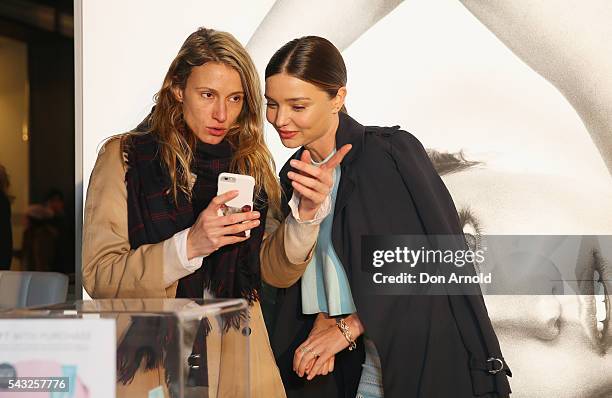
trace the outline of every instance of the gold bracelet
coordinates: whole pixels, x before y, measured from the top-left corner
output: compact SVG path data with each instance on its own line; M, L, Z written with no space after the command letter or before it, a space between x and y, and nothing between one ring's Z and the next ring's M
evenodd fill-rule
M339 329L347 341L348 341L349 345L348 349L351 351L355 349L356 347L356 343L354 339L353 340L352 335L348 326L345 322L343 318L336 318L336 324Z

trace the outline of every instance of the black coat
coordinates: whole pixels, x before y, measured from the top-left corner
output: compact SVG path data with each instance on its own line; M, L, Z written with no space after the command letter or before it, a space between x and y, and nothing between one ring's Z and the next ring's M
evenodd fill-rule
M434 169L421 143L412 135L395 127L364 127L346 114L341 114L336 137L337 149L350 142L353 147L341 164L341 176L335 206L332 233L333 246L343 265L350 284L355 305L368 337L374 341L381 360L385 398L424 397L503 397L511 393L507 377L510 372L505 364L503 371L491 375L495 362L486 362L489 357L503 358L482 297L478 295L465 296L455 295L374 295L357 288L361 265L361 236L366 235L410 234L415 235L448 234L462 235L462 229L453 201L441 179ZM358 339L358 349L354 351L345 350L337 355L334 373L327 376L319 376L309 382L298 377L292 370L292 361L295 350L306 338L312 327L315 316L301 314L301 285L299 281L291 287L279 292L275 326L271 338L272 345L289 398L306 397L355 397L364 358L363 344ZM292 188L287 175L290 168L288 161L281 170L280 176L286 199L292 196ZM291 158L299 158L301 149ZM289 210L284 202L284 210L287 215Z

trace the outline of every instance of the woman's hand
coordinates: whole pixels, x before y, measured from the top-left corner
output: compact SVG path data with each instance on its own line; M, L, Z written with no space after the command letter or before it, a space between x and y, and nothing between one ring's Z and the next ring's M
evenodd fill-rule
M225 216L219 216L217 212L225 203L237 197L239 192L235 190L214 197L206 208L199 215L197 220L190 229L187 239L187 256L189 260L195 257L208 255L220 248L220 247L245 241L249 237L243 236L231 236L257 227L260 223L259 219L260 215L258 211L253 211L233 214Z
M313 327L309 333L309 337L330 328L337 328L335 318L331 317L326 313L320 312L322 313L317 314ZM323 364L319 373L312 376L314 377L320 375L326 375L332 372L334 368L335 360L335 356L331 356L327 362ZM313 357L306 369L306 373L310 375L312 366L315 362Z
M333 171L351 149L353 145L347 144L341 148L324 164L318 167L311 164L311 156L309 150L304 150L301 156L300 160L294 159L289 164L299 172L292 171L288 173L288 178L292 180L292 186L301 196L299 207L299 215L301 220L312 220L315 216L317 211L325 199L331 192L333 185Z
M336 323L336 319L331 317L325 312L319 312L313 326L308 335L308 337L313 336L318 333L330 328L337 328ZM318 373L312 376L313 377L321 375L325 376L327 374L333 372L336 356L332 355L323 365ZM308 364L306 368L306 374L310 375L310 371L315 362L313 358Z
M309 337L314 335L331 327L337 327L336 324L335 318L329 316L327 313L322 312L318 313L310 333L309 332Z
M297 348L294 354L293 369L301 378L307 372L307 380L311 380L318 375L324 375L333 370L335 355L349 346L348 342L335 323L335 319L331 318L324 320L320 320L318 316L312 331L308 338ZM363 327L357 315L353 314L345 319L354 340L363 333ZM333 322L333 327L329 327L331 319Z

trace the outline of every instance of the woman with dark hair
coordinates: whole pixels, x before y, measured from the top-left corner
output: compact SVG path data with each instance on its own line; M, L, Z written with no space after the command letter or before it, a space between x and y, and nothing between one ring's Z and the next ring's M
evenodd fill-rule
M359 279L366 266L361 263L361 237L367 235L450 235L462 238L462 229L453 201L419 141L411 134L396 128L363 126L349 116L344 108L347 74L341 54L329 41L314 35L290 41L274 54L266 69L267 120L274 125L285 147L300 148L280 172L281 185L289 202L282 205L286 214L303 200L314 197L313 190L321 191L319 176L328 158L348 146L352 148L340 166L334 166L333 188L330 193L330 213L322 222L314 255L300 281L279 293L276 326L272 333L272 344L288 397L447 397L504 397L510 394L507 376L510 372L503 358L481 295L377 295L360 287Z
M107 142L101 151L91 176L85 209L83 241L83 285L92 298L245 298L249 303L249 328L244 327L242 319L228 319L223 354L231 355L234 340L250 336L249 361L243 369L229 368L237 356L223 360L207 359L204 335L208 332L204 321L195 343L189 385L209 387L209 393L224 396L283 397L285 393L270 347L259 301L262 274L276 284L291 284L298 279L307 263L318 229L316 223L303 222L313 218L322 203L318 198L304 201L296 212L301 224L289 217L281 224L278 218L281 196L272 158L263 140L262 101L257 74L250 58L240 43L228 33L201 28L188 37L170 66L156 99L156 106L144 125L144 131L128 133ZM169 326L156 324L154 317L133 323L120 341L118 352L118 379L124 384L131 384L130 396L136 396L136 383L145 392L159 385L159 380L176 381L181 367L167 361L173 355L165 355L176 342L163 333ZM236 190L217 196L217 180L221 172L246 174L255 178L254 211L223 216L216 214L223 204L237 196ZM225 375L217 386L213 374L211 367L220 367ZM315 235L305 239L300 236L313 230ZM250 237L236 235L250 229ZM249 368L249 376L238 372ZM250 379L250 387L241 382ZM148 373L150 382L143 380ZM323 183L320 189L328 191Z

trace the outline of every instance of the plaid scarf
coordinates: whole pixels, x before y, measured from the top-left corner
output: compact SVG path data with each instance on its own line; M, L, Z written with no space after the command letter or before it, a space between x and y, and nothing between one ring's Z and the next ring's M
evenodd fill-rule
M159 144L153 134L134 134L127 138L124 146L128 167L126 176L128 211L128 226L130 246L133 250L145 244L154 244L170 238L176 233L193 225L199 215L217 194L217 182L219 174L228 171L233 153L230 143L226 139L216 146L198 141L194 153L191 172L197 176L192 192L192 201L180 190L175 201L171 186L170 177L159 157ZM251 230L251 237L243 242L222 247L204 258L202 266L195 272L179 280L176 298L203 298L205 288L219 298L245 298L251 303L258 300L261 283L259 251L264 232L267 209L267 199L262 191L262 197L255 201L254 208L260 212L261 225ZM140 317L134 320L118 349L117 361L119 381L127 385L132 379L144 358L146 369L152 369L163 362L166 369L167 382L172 394L181 368L172 361L167 353L176 349L171 327L157 318ZM190 371L188 384L193 385L207 385L206 337L210 331L210 325L207 319L203 319L197 332L192 354L198 359L199 371ZM245 317L245 314L223 317L225 333L232 327L239 330Z
M191 226L217 193L217 180L220 173L229 171L233 151L227 139L216 145L207 144L199 141L195 149L191 172L198 176L192 190L192 202L180 189L175 203L172 192L170 178L158 156L158 144L153 134L133 135L128 149L128 168L126 179L128 198L128 219L129 237L131 248L135 249L144 244L158 243L171 237L176 233ZM203 298L204 288L209 290L218 298L245 298L250 302L257 301L261 283L259 256L259 250L263 236L267 206L265 196L254 204L255 210L260 211L261 224L251 231L251 237L243 242L223 247L204 258L202 266L195 272L179 280L176 298Z

